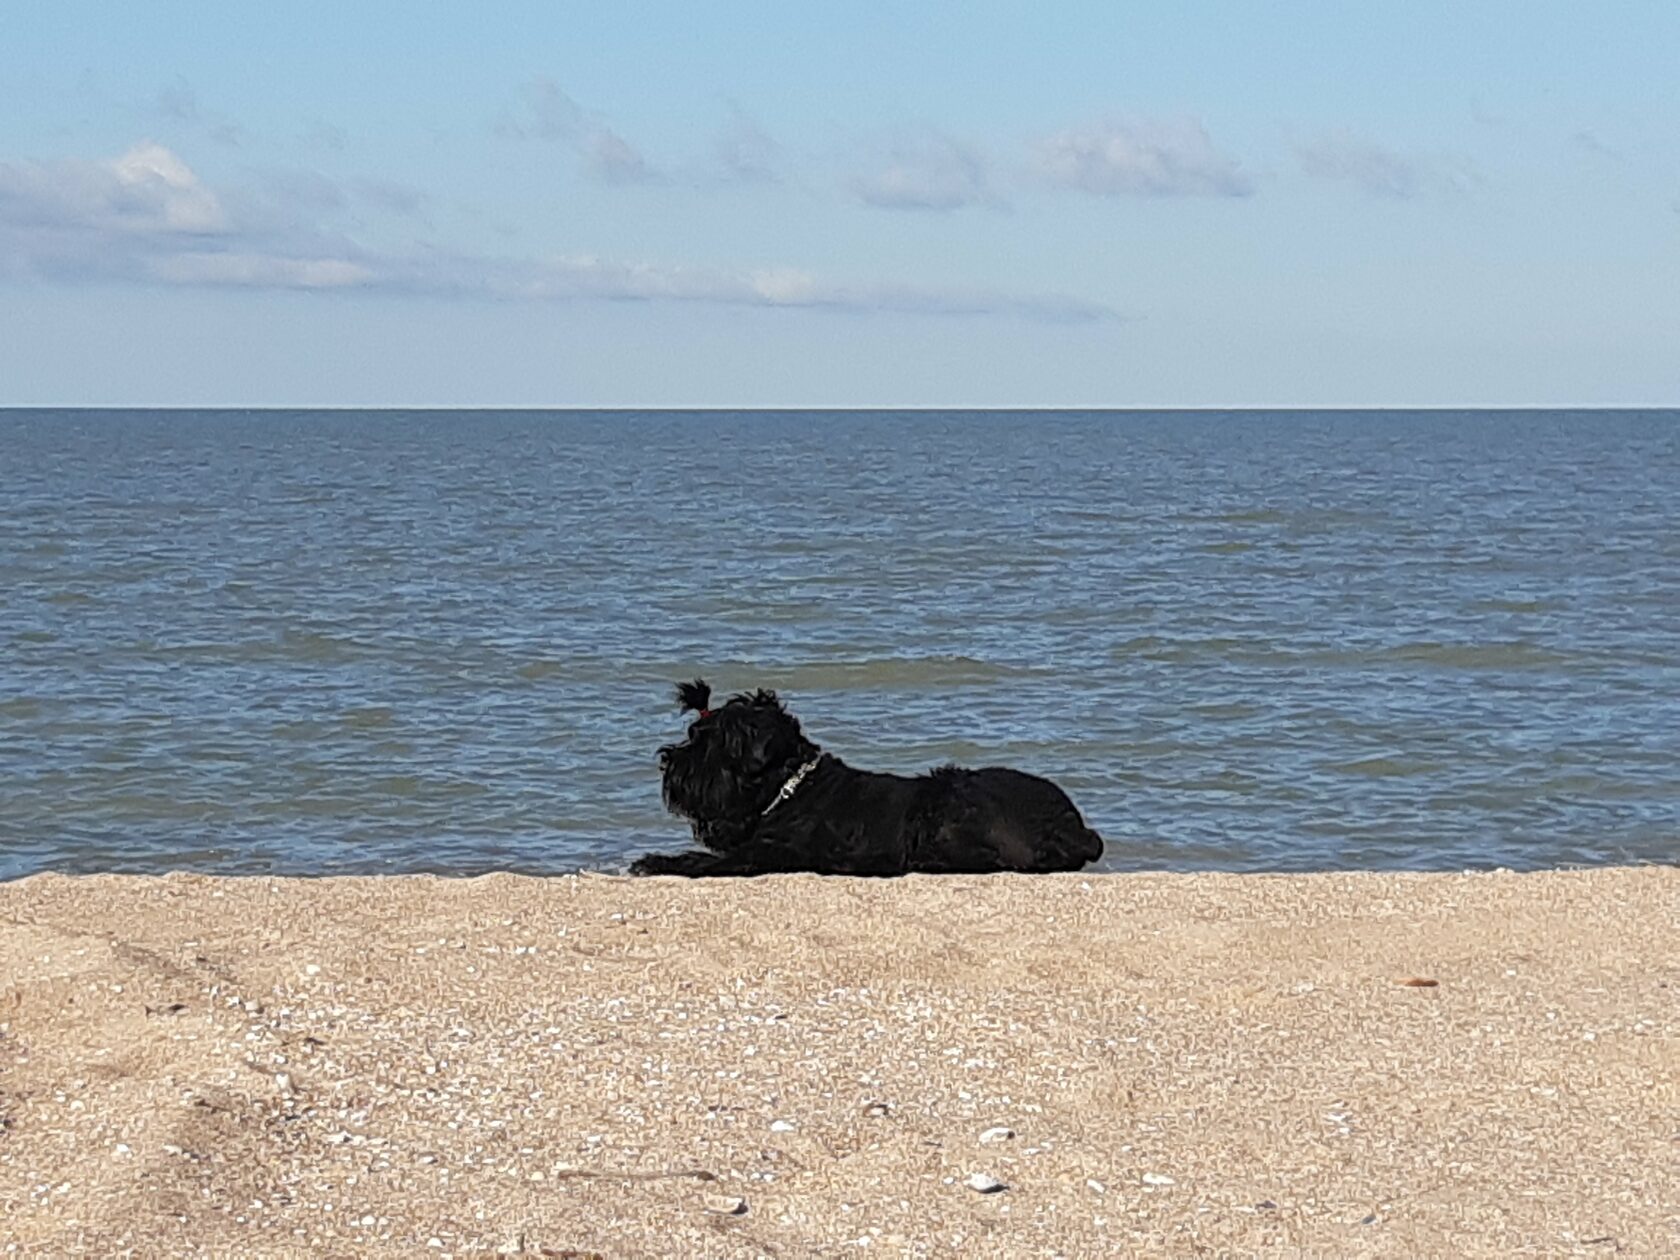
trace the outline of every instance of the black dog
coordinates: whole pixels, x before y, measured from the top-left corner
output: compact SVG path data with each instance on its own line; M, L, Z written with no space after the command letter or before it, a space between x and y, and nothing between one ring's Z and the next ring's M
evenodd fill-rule
M1061 789L1044 779L1014 770L944 767L917 778L855 770L808 739L772 691L738 695L716 710L710 709L710 687L700 680L676 688L682 709L698 711L683 742L660 748L664 801L671 812L689 819L701 850L643 856L630 869L638 875L745 876L776 872L885 876L908 873L1056 872L1076 870L1101 855L1103 844Z

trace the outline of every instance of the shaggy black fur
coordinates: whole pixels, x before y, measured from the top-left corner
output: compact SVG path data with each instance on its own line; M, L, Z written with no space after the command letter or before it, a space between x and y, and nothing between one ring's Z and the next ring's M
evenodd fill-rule
M941 768L915 778L853 769L809 740L772 691L736 695L715 711L710 709L710 687L698 680L677 686L680 706L697 712L684 741L659 749L664 801L670 811L690 820L699 851L646 855L633 864L631 873L695 876L746 875L781 872L887 876L911 872L956 873L1074 871L1099 857L1104 845L1061 789L1044 779L1014 770ZM790 794L783 790L804 771Z

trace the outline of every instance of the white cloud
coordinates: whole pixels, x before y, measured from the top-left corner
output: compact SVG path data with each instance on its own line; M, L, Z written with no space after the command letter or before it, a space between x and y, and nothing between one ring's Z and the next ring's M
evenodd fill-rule
M100 162L81 161L0 163L0 222L133 234L166 233L214 233L226 228L226 216L219 200L172 151L149 141L138 144L115 160Z
M213 232L225 227L225 217L216 196L201 185L192 171L171 151L158 144L146 142L134 147L110 165L124 192L160 211L168 229L187 232Z
M158 90L151 107L168 128L175 129L184 126L198 129L219 144L237 148L246 142L247 136L244 128L222 114L204 109L193 87L183 78L178 77Z
M184 79L178 78L158 91L155 103L158 112L168 118L183 122L194 122L200 118L200 109L195 92Z
M343 208L347 201L346 192L334 181L314 170L281 168L264 171L258 176L265 200L272 205L298 215L330 212Z
M497 300L592 300L669 302L865 313L895 313L933 315L1007 315L1040 321L1077 323L1115 320L1116 312L1100 304L1057 295L1026 295L979 289L961 289L892 283L847 283L833 281L790 267L727 269L605 259L588 254L530 260L430 255L382 258L366 286L387 291L430 295L449 294Z
M589 172L603 182L617 184L652 182L661 177L649 165L641 153L615 132L607 128L590 130L583 138L580 148Z
M890 209L946 211L996 201L989 188L986 164L977 152L942 134L932 131L894 143L872 169L851 179L853 194L869 205Z
M1596 157L1605 158L1620 162L1625 160L1623 155L1619 150L1604 142L1597 134L1590 130L1583 129L1575 132L1569 137L1569 142L1576 148Z
M768 302L797 304L811 301L819 291L815 278L808 273L791 268L772 268L751 273L749 279L754 292Z
M890 312L930 315L1006 315L1037 320L1084 322L1116 319L1114 311L1100 304L1062 296L908 284L835 281L792 267L714 268L579 255L544 258L500 258L430 249L371 250L309 218L343 206L335 185L311 175L270 181L257 193L217 197L177 154L147 142L108 162L0 163L0 275L51 281L102 280L156 285L267 290L348 291L506 301L651 301L867 313Z
M772 138L737 104L730 102L730 116L713 147L713 155L724 180L733 183L778 183L783 177L784 155L780 145Z
M368 178L358 178L351 183L356 193L364 202L388 213L407 217L418 216L431 199L422 191L398 182Z
M505 115L494 126L498 134L517 139L536 139L566 145L581 159L585 172L603 183L618 184L655 182L663 177L642 154L598 114L584 109L549 78L537 78L524 88L524 108L519 114Z
M1312 177L1350 183L1372 196L1393 199L1410 199L1430 193L1452 193L1464 191L1480 180L1476 170L1466 159L1449 156L1400 153L1345 130L1337 130L1296 146L1296 157L1302 171Z
M341 151L346 148L349 138L347 131L342 127L322 119L314 119L303 134L302 141L307 146Z
M366 287L378 281L377 271L362 263L336 258L292 258L252 252L210 252L186 251L149 258L144 265L144 273L150 278L177 285L285 289L324 289Z
M1042 138L1033 147L1033 164L1040 176L1053 185L1105 196L1126 195L1160 197L1189 196L1242 197L1254 192L1253 183L1236 162L1217 151L1203 125L1193 118L1162 122L1113 120L1088 128L1064 131Z

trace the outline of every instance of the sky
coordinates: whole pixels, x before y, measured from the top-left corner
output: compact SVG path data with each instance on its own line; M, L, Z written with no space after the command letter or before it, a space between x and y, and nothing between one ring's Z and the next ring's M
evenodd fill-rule
M1615 2L1346 2L770 3L148 3L0 0L0 406L950 406L955 407L1680 406L1680 4Z

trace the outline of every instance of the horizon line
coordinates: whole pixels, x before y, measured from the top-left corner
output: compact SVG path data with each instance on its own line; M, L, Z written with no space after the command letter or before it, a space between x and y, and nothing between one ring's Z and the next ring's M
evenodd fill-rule
M0 414L22 411L78 411L407 412L459 413L464 412L595 413L670 412L823 413L965 412L972 413L1038 413L1097 412L1116 414L1245 412L1252 413L1319 412L1591 412L1680 411L1680 402L1591 404L1552 403L1446 404L1228 404L1164 405L1114 404L1030 404L1020 405L906 404L833 405L823 404L604 404L414 404L248 404L0 403Z

